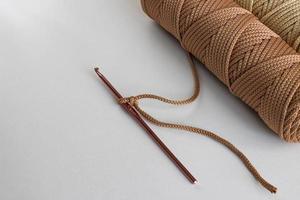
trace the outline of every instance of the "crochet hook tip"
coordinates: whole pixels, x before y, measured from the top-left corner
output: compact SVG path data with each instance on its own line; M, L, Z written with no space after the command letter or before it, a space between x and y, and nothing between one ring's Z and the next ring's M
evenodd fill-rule
M101 72L100 73L99 67L94 67L94 70L99 77L103 80L105 77Z
M102 75L103 76L100 72L99 69L99 67L94 67L94 71L98 74Z

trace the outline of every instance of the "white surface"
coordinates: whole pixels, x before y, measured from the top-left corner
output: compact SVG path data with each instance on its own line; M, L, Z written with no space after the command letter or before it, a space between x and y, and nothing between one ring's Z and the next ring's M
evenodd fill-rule
M76 200L87 199L92 200L173 199L240 199L247 200L284 199L289 200L298 198L300 187L299 155L300 145L284 143L266 127L254 112L229 93L227 89L203 67L198 63L201 75L201 96L194 104L178 108L154 102L143 102L144 108L162 119L190 124L217 132L235 144L246 154L264 176L279 188L278 194L271 195L259 185L236 157L222 146L207 138L183 132L153 127L166 143L199 180L199 186L192 186L135 122L124 113L112 98L108 91L95 76L91 66L99 63L102 71L121 92L126 96L149 92L175 98L187 97L192 91L192 83L190 71L183 52L177 42L143 14L138 1L96 0L81 1L77 0L1 0L0 5L0 133L0 200L7 200Z

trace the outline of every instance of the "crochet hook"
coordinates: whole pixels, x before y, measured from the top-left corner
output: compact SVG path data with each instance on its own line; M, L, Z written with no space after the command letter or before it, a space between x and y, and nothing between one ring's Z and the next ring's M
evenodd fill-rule
M196 184L197 180L188 170L162 141L148 125L142 118L140 115L133 106L129 103L123 103L125 104L120 104L129 115L143 127L146 132L160 148L169 158L177 167L183 174L191 183ZM123 98L123 97L108 80L101 72L100 74L99 68L94 68L95 71L98 76L103 82L111 91L115 96L118 100Z

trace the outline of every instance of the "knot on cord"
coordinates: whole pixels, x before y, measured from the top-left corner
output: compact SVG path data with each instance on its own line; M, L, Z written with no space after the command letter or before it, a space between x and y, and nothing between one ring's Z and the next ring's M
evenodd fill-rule
M131 97L121 98L118 100L119 105L120 104L124 104L128 103L132 106L135 107L138 103L138 98L135 96L129 96Z

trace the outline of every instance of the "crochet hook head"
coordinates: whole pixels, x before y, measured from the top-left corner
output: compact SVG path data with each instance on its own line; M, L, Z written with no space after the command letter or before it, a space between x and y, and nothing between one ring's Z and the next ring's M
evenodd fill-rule
M123 97L114 87L102 73L100 72L98 67L97 67L95 68L94 69L94 70L98 76L109 88L114 94L118 99L123 98Z

